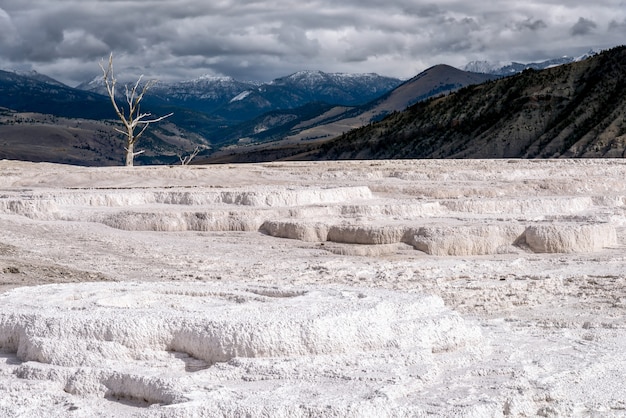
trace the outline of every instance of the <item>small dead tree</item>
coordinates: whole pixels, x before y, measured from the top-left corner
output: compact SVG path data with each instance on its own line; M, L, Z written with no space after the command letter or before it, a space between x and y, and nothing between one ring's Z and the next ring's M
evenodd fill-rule
M156 123L172 115L173 113L164 116L152 118L151 113L141 113L140 108L140 103L146 93L156 82L156 80L151 80L141 85L143 74L132 87L125 85L125 96L128 107L128 112L126 113L124 107L118 106L115 95L116 81L113 71L113 54L111 53L106 68L103 60L99 63L103 73L103 77L107 90L115 111L125 127L125 130L115 129L126 137L126 144L125 148L126 152L125 166L133 166L134 157L144 152L143 150L138 152L134 151L136 142L143 134L151 123ZM136 128L140 129L138 133L135 133Z
M195 150L189 155L187 156L178 155L180 162L181 160L181 165L185 166L190 164L193 158L197 156L199 152L207 148L206 146L196 146Z

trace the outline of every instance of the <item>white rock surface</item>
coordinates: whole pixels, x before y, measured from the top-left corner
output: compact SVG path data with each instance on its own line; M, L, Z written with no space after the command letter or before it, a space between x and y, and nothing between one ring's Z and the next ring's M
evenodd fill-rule
M438 161L434 160L251 164L196 167L92 168L0 161L0 417L117 416L286 416L432 416L455 417L514 416L626 416L623 380L626 370L626 164L621 160L499 161Z
M334 289L230 286L204 283L126 283L100 283L64 284L15 289L0 296L0 347L23 362L16 373L22 378L51 380L63 387L65 392L83 396L115 397L161 405L178 405L167 410L186 411L191 402L198 411L211 411L212 396L195 398L208 385L220 384L239 398L243 389L236 375L262 373L258 368L271 370L272 379L292 379L293 369L307 369L312 358L329 360L326 366L346 381L343 387L356 393L368 389L359 381L364 371L354 369L354 360L376 371L369 379L381 385L389 377L377 358L390 356L401 362L414 361L417 371L434 366L433 353L452 352L469 344L475 349L483 344L480 328L446 308L439 297L372 289ZM243 404L228 407L253 409L263 398L249 395ZM288 363L289 373L274 369L274 363ZM353 405L354 413L365 414L370 406ZM319 379L315 370L308 370L309 379ZM347 406L339 400L333 407L337 411ZM351 358L345 365L336 361Z
M548 225L534 225L527 228L525 232L525 240L528 245L534 252L553 253L582 252L591 252L598 251L607 247L612 247L617 245L617 235L614 227L608 224L568 224L552 223Z

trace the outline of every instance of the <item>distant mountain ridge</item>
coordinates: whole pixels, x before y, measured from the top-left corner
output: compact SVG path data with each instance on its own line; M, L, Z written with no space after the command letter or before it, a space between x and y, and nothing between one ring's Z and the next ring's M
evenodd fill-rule
M303 147L283 152L284 159L382 159L417 158L626 158L626 45L605 51L585 60L537 71L531 70L509 77L464 88L451 95L418 103L377 123L358 129L314 147ZM274 150L276 156L281 152Z
M447 65L437 65L426 70L375 100L360 106L318 106L320 113L296 114L286 112L272 113L271 120L263 116L246 123L247 130L239 130L234 133L242 137L244 148L239 149L230 147L211 156L211 161L228 162L245 161L256 158L271 160L271 149L285 143L295 147L300 141L309 144L313 141L324 140L382 119L388 115L405 109L412 104L432 97L449 93L469 85L482 83L498 77L491 75L466 72ZM275 141L270 145L264 145L269 141ZM259 156L253 156L256 151ZM231 142L236 138L230 137Z
M324 124L315 125L315 131L307 130L299 133L298 137L314 135L322 129L330 133L341 134L340 130L345 130L345 126L359 127L381 119L391 113L403 110L414 103L439 95L448 93L471 84L478 84L494 78L493 76L462 71L450 66L441 64L432 67L415 76L384 95L364 105L356 107L342 117Z
M145 98L147 103L154 103L166 106L183 107L206 113L212 113L243 91L256 87L258 83L238 81L230 77L223 77L203 76L196 79L170 83L166 83L159 81L151 88ZM103 95L108 95L101 75L88 82L80 84L77 89L99 93ZM118 88L118 94L123 95L123 88ZM118 81L119 85L128 84L123 81Z
M158 82L150 91L150 95L145 97L147 102L178 107L184 107L210 114L221 119L229 126L252 119L264 113L276 110L294 109L312 102L324 102L332 104L353 105L363 104L397 87L402 81L398 79L372 74L325 73L320 71L301 71L290 75L276 79L268 83L244 82L228 77L203 76L192 80L170 83ZM81 84L77 88L102 94L106 93L100 79L96 78L90 82Z
M581 56L575 57L566 56L547 60L539 62L524 63L514 62L503 63L501 62L479 61L473 61L465 65L464 70L469 72L482 73L503 76L507 76L514 75L528 69L541 70L561 65L567 64L584 60L598 53L597 52L590 50L589 52Z
M33 70L27 71L21 71L17 70L13 72L14 74L45 83L63 87L70 87L63 83L48 76Z
M17 111L32 111L42 113L49 113L65 117L77 117L97 119L110 118L116 116L110 107L99 94L72 88L44 75L34 72L24 73L0 70L0 106Z

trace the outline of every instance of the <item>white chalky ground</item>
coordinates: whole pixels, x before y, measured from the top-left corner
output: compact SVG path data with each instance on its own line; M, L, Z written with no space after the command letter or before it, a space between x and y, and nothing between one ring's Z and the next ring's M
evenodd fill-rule
M0 417L98 416L209 416L358 417L437 416L464 417L521 416L626 416L626 196L626 162L619 160L511 160L413 161L408 160L230 165L191 167L92 168L0 161Z

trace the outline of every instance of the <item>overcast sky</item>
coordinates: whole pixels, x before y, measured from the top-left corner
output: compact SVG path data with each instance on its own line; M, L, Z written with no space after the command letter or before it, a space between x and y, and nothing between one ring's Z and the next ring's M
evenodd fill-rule
M430 66L441 63L462 67L471 60L514 61L527 62L607 48L626 43L626 0L491 0L487 1L449 0L320 0L312 1L290 0L176 0L0 0L0 69L34 69L71 85L93 78L100 72L98 62L112 51L118 75L144 75L166 81L194 78L203 74L231 76L241 80L267 81L301 70L359 73L371 72L402 78L412 77Z

